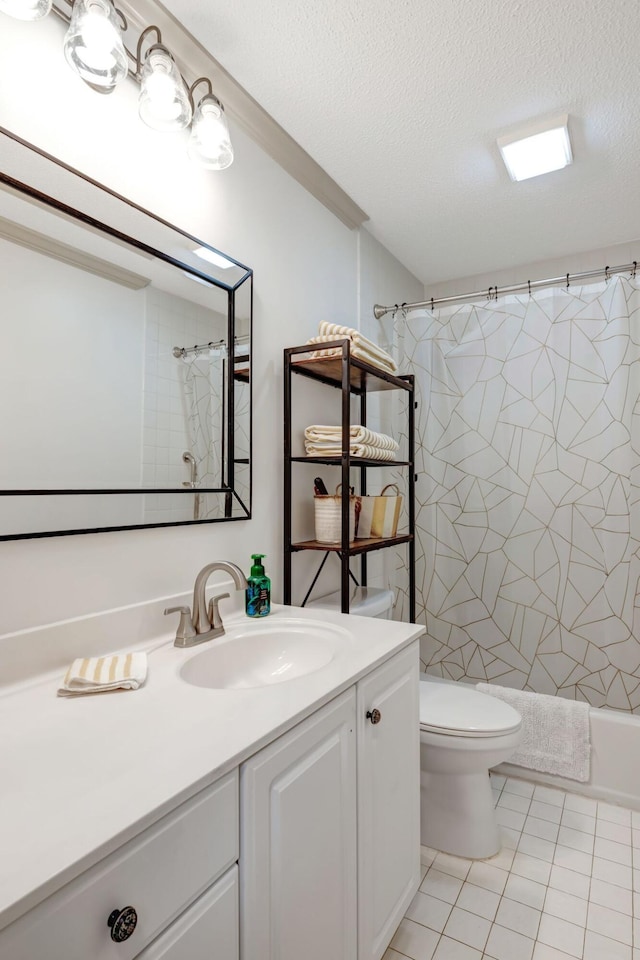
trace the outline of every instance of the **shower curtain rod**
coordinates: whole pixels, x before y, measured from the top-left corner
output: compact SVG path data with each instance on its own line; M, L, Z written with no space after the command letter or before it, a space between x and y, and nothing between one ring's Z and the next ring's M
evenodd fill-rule
M636 278L637 260L632 263L590 271L541 280L531 281L502 287L492 286L487 290L447 297L437 298L415 303L407 303L384 306L377 304L373 307L374 318L380 319L390 312L406 311L421 308L433 308L440 305L458 303L484 298L488 301L496 301L500 295L522 292L531 293L533 289L563 284L568 288L573 281L592 279L602 276L607 280L614 274L630 272L631 278Z
M193 353L197 354L212 349L218 349L226 345L226 340L222 339L218 341L212 341L205 344L195 345L192 347L174 347L172 351L174 357L181 358ZM234 337L234 345L239 346L249 343L249 335Z

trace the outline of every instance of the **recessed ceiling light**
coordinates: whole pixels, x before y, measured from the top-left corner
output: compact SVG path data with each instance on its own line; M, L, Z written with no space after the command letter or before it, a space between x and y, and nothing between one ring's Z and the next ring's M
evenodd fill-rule
M518 181L530 178L563 168L572 162L572 155L568 129L568 115L563 115L552 120L531 125L527 128L513 135L498 138L497 143L503 159L512 180Z
M234 263L225 257L206 247L201 246L193 250L193 253L199 257L222 269L227 269L236 265Z

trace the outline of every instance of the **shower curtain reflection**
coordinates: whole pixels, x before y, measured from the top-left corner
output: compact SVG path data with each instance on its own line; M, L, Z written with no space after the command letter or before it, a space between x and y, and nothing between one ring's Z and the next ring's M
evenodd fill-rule
M428 671L455 679L494 681L503 685L584 700L594 705L640 712L640 624L637 595L640 572L639 480L640 294L636 280L619 278L577 288L541 290L532 296L512 296L492 302L413 311L396 323L403 369L416 375L419 402L417 428L417 548L418 618L428 627L421 653Z
M194 461L193 475L198 479L186 482L199 488L222 487L224 480L223 470L225 442L225 390L226 348L220 347L201 351L187 352L180 357L184 404L190 447L189 451ZM222 516L221 505L218 497L199 493L194 499L194 519L209 519Z

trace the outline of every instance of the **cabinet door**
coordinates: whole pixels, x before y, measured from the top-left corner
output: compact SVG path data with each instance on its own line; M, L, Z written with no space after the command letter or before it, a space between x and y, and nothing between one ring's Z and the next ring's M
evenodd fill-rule
M418 646L416 641L357 684L358 788L358 900L359 960L380 960L420 883L420 862L419 693L418 683L419 663ZM380 718L365 715L379 710Z
M201 897L158 938L138 956L135 960L238 960L239 954L238 909L238 869L236 864Z
M241 957L245 960L352 960L357 954L356 805L355 744L355 690L350 689L248 760L241 768Z

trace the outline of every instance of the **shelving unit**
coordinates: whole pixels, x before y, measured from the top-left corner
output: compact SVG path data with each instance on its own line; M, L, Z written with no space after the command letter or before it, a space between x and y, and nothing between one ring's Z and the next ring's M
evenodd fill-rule
M340 349L340 354L333 357L308 357L318 348L308 344L284 349L284 603L292 604L292 564L294 552L303 551L317 551L326 554L337 553L341 564L341 609L344 614L349 612L350 557L357 556L360 561L360 584L367 585L367 553L407 543L409 574L409 609L411 622L415 622L415 499L414 434L415 412L414 377L409 375L394 376L352 356L348 338L322 343L322 349ZM340 466L342 490L349 490L351 472L355 467L359 472L359 494L367 495L367 470L403 466L407 471L406 493L408 516L408 531L391 538L375 538L349 541L349 498L343 496L341 516L341 542L333 544L312 540L292 542L292 526L293 465L298 463ZM343 442L341 455L336 457L315 457L292 455L292 387L294 374L341 390L341 422ZM390 461L368 460L350 456L348 439L351 423L351 400L354 395L359 397L359 424L367 425L367 393L400 389L407 394L408 459Z

